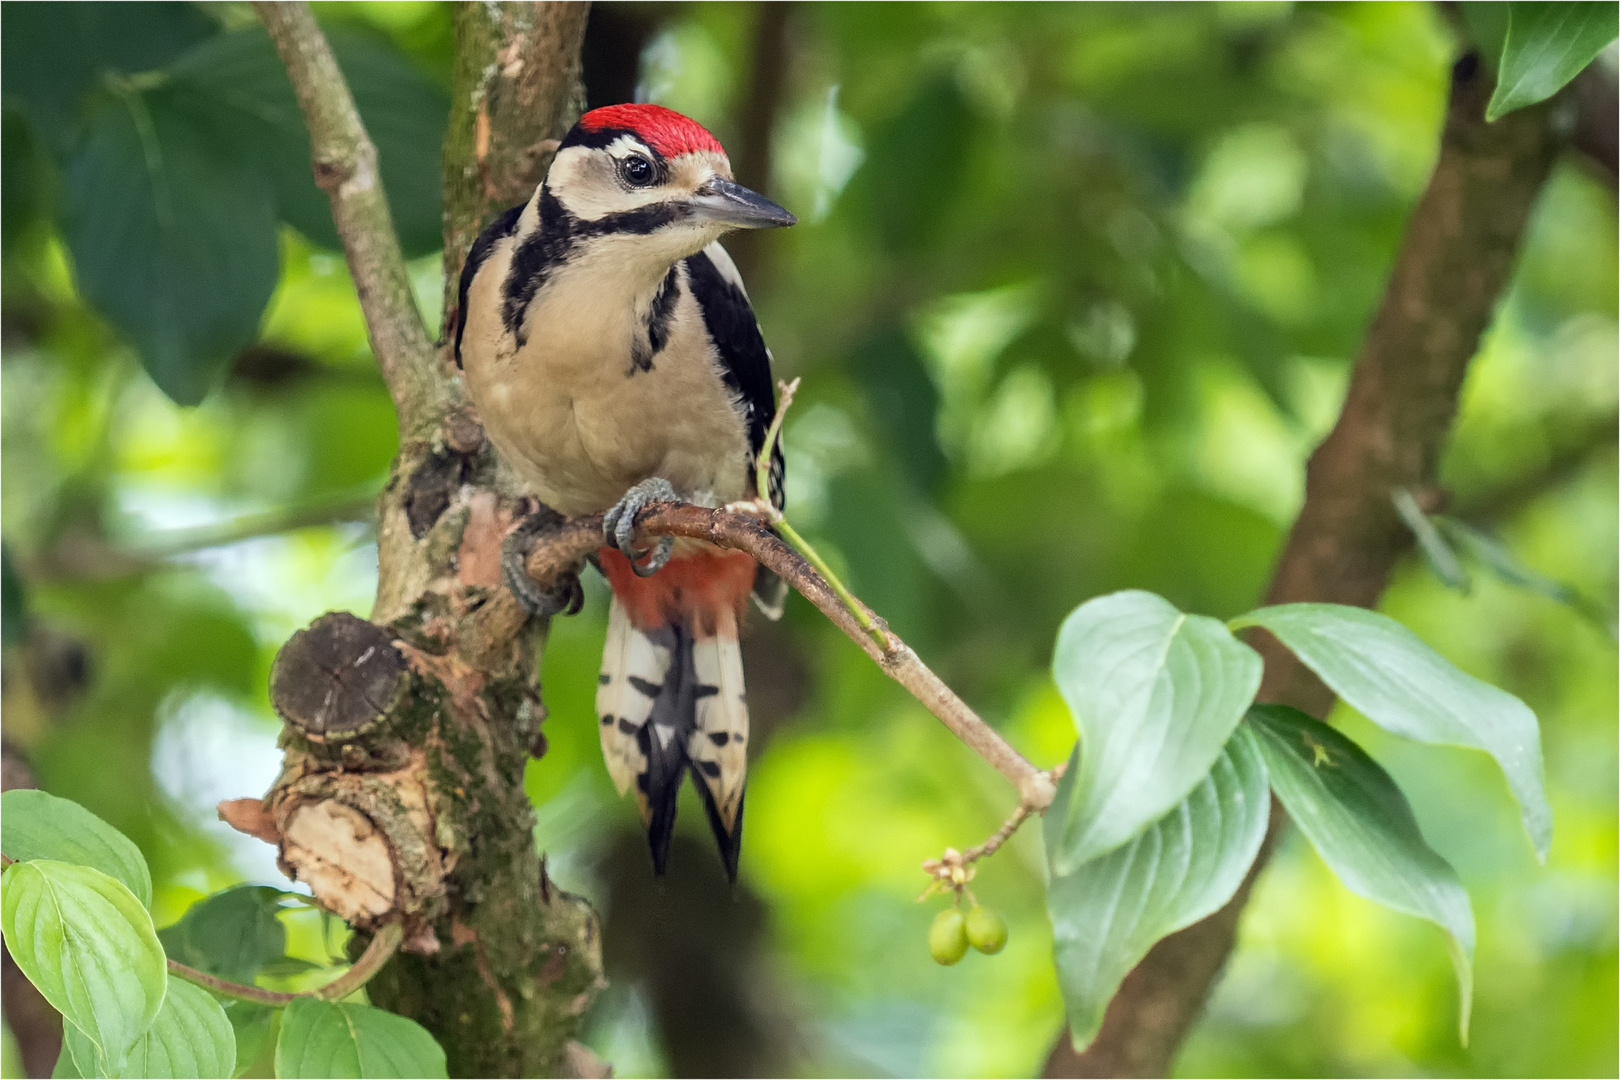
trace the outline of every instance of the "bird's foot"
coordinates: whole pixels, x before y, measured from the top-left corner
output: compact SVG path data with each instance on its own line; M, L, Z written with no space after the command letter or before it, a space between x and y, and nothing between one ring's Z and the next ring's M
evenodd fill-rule
M583 591L578 573L569 573L551 590L544 589L529 574L526 567L527 559L540 535L563 520L552 510L543 506L539 511L528 516L502 541L500 564L504 583L522 607L532 614L544 617L560 614L573 615L583 606Z
M659 536L650 554L634 549L634 538L637 516L648 505L655 502L679 502L679 497L669 482L663 478L653 477L639 483L630 489L604 516L604 537L607 545L616 548L629 559L634 572L641 577L650 576L667 563L673 549L673 537Z

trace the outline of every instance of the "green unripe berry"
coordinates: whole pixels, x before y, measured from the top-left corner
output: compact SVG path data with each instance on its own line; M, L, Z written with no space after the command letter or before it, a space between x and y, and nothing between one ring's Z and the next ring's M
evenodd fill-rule
M964 917L960 910L953 907L942 911L936 916L930 928L928 937L930 953L937 963L947 966L954 965L963 958L969 948L969 938Z
M974 905L964 919L966 938L973 948L985 954L995 954L1002 950L1008 939L1008 930L1005 921L995 909L982 905Z

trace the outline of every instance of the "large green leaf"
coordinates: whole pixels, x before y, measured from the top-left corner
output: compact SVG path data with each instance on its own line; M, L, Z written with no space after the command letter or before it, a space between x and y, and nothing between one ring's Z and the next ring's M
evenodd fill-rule
M286 954L286 932L278 917L282 891L269 887L248 885L235 887L200 900L187 910L180 921L159 931L159 937L169 957L192 968L235 982L250 984L263 967Z
M201 400L237 351L253 340L279 271L274 209L267 182L223 152L182 96L167 87L145 92L128 88L94 115L88 134L68 161L64 194L63 226L82 294L130 338L151 378L175 401L191 405Z
M330 248L339 247L328 198L312 181L310 144L302 113L277 53L263 29L254 28L221 35L200 44L168 69L176 90L206 104L215 135L272 182L279 215L315 243ZM439 161L449 109L447 96L387 43L351 30L334 28L327 33L379 155L380 170L397 231L408 256L436 251L442 244L442 193Z
M123 883L146 908L150 906L153 888L147 863L136 845L116 829L75 802L34 789L17 789L0 794L0 851L15 861L47 859L95 868Z
M19 968L57 1010L97 1047L108 1072L121 1071L132 1047L151 1025L164 1000L167 980L166 960L146 910L125 885L96 869L50 860L18 862L5 869L0 898L0 922L9 949Z
M1064 874L1053 874L1046 899L1054 933L1055 958L1075 1047L1088 1046L1100 1027L1107 1004L1125 976L1159 939L1214 912L1232 897L1254 859L1265 836L1270 804L1266 770L1248 730L1239 726L1207 775L1180 804L1129 843Z
M1214 619L1183 614L1163 599L1147 592L1126 591L1091 600L1071 613L1059 631L1053 663L1054 678L1071 711L1080 736L1077 763L1066 772L1046 820L1047 855L1054 874L1067 875L1086 862L1126 842L1181 801L1204 778L1255 695L1261 675L1261 658Z
M1470 901L1453 868L1424 841L1410 806L1394 780L1356 744L1336 730L1288 706L1262 705L1249 710L1248 724L1254 731L1275 792L1297 825L1345 885L1354 892L1396 910L1430 920L1450 933L1451 953L1459 984L1459 1031L1466 1044L1472 995L1472 967L1475 933Z
M218 32L218 26L198 5L170 2L90 2L67 4L7 3L0 5L0 81L7 97L20 103L42 138L49 140L59 153L65 151L79 132L84 99L101 85L105 72L137 73L154 70L189 48Z
M1515 110L1548 99L1581 72L1603 47L1616 39L1620 4L1609 2L1538 2L1510 2L1506 38L1499 66L1497 85L1486 110L1487 119L1493 121Z
M298 997L285 1008L276 1048L276 1075L281 1078L379 1078L446 1077L446 1061L443 1050L426 1030L408 1018L364 1005Z
M187 1078L195 1080L233 1076L236 1064L236 1045L232 1027L220 1002L205 990L177 979L170 982L164 1001L151 1027L135 1042L122 1069L113 1072L102 1068L94 1044L71 1024L64 1024L64 1044L72 1055L74 1065L83 1076L104 1076L139 1080L143 1078Z
M1532 711L1518 698L1458 670L1400 623L1366 609L1326 604L1291 604L1259 609L1232 621L1232 627L1261 626L1273 633L1343 699L1374 722L1398 735L1420 741L1467 746L1485 750L1497 760L1521 808L1523 822L1540 858L1545 859L1551 835L1551 812L1545 796L1538 724Z

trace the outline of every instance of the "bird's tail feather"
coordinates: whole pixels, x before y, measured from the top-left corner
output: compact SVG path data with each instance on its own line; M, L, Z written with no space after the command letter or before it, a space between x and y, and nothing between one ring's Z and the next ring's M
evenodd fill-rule
M621 794L634 789L644 819L656 871L664 872L682 776L689 773L703 802L729 877L735 877L740 846L748 722L735 614L728 607L707 619L674 618L654 630L637 627L617 597L613 599L596 704L607 768Z

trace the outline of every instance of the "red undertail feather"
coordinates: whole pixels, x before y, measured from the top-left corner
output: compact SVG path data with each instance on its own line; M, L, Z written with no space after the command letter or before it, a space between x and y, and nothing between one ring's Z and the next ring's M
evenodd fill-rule
M719 612L730 611L733 625L742 617L756 574L756 562L747 553L717 549L678 554L651 577L637 577L624 554L612 548L598 548L598 560L616 598L622 603L637 629L655 629L674 619L688 625L700 636L713 635Z

